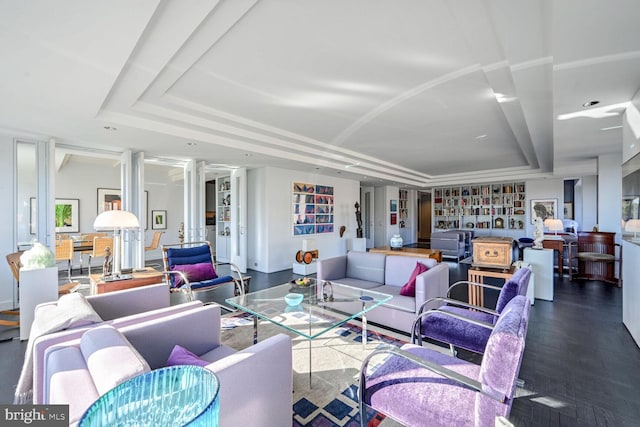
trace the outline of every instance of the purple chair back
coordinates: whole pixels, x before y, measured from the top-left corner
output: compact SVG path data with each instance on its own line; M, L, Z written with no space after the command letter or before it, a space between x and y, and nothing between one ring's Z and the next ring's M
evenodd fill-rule
M524 351L530 308L530 304L526 296L517 295L505 306L488 340L481 365L479 379L485 390L490 390L507 397L505 403L501 403L481 394L477 394L475 405L476 425L493 425L496 416L502 415L506 416L510 411L516 387L516 382L520 368Z
M531 270L528 268L519 268L513 275L503 286L498 297L496 308L497 313L501 313L507 304L517 295L526 295L531 274Z

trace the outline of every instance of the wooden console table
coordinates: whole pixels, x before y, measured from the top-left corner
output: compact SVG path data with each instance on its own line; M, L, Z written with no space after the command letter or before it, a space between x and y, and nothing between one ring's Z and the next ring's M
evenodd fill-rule
M508 269L493 269L474 267L468 269L468 281L471 282L480 283L484 284L484 277L500 278L506 281L511 278L515 271L515 266ZM484 306L484 291L482 287L470 284L468 286L468 291L469 303L473 305Z
M438 250L422 248L416 248L404 247L397 249L393 249L389 246L379 247L370 249L369 252L376 253L381 253L387 255L407 256L429 258L435 259L438 263L442 262L442 252Z
M557 251L557 265L558 271L561 277L563 274L563 258L564 244L565 242L563 238L559 236L549 236L545 235L542 242L543 248L548 249L552 249Z
M135 272L132 273L132 278L130 279L107 281L102 280L101 274L94 274L90 275L91 294L94 295L120 290L134 288L164 282L164 273L156 270L150 267L146 267L145 271Z

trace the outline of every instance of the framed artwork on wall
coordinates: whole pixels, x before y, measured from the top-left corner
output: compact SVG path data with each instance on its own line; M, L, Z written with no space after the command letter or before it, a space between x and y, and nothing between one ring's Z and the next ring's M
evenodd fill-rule
M394 199L393 199L391 200L390 201L390 212L397 212L398 205L398 201Z
M565 202L564 205L564 219L574 219L573 203Z
M165 210L152 210L152 229L157 230L162 230L167 229L167 225L166 220L167 211Z
M543 221L548 218L552 219L557 217L557 199L531 199L531 223L535 225L535 219L539 216Z
M293 236L301 236L313 234L334 233L334 187L329 186L298 182L293 182L292 189L292 200Z
M55 233L75 233L79 232L79 199L55 199ZM30 199L30 234L36 234L36 224L37 220L36 213L36 198L32 197Z
M55 199L55 229L56 233L75 233L79 232L79 199Z
M390 225L396 225L397 223L397 213L391 213L390 216Z
M97 215L107 210L118 210L122 209L121 191L120 189L98 188L97 191ZM142 210L144 214L144 218L138 218L141 224L144 225L144 229L148 229L148 225L147 220L148 216L148 212L147 208L148 204L148 191L144 191L145 196L143 199L143 206Z

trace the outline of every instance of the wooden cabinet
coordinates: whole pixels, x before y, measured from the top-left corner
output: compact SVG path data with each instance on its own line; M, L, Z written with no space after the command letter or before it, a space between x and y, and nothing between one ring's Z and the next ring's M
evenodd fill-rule
M216 231L217 235L216 242L216 262L230 262L230 257L229 242L231 234L231 220L232 210L231 183L230 176L221 177L216 180L217 189L216 194Z
M477 237L472 241L473 247L473 261L472 265L475 267L496 268L500 268L507 269L511 267L512 257L513 239L508 237Z
M526 195L524 182L504 182L489 184L474 184L434 188L433 205L434 229L459 229L520 230L525 230L525 207Z

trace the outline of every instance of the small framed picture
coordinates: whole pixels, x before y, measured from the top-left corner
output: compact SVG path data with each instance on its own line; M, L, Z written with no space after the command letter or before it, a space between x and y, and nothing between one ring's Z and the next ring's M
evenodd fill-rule
M152 229L156 230L161 229L167 229L166 219L167 211L165 210L152 210Z

